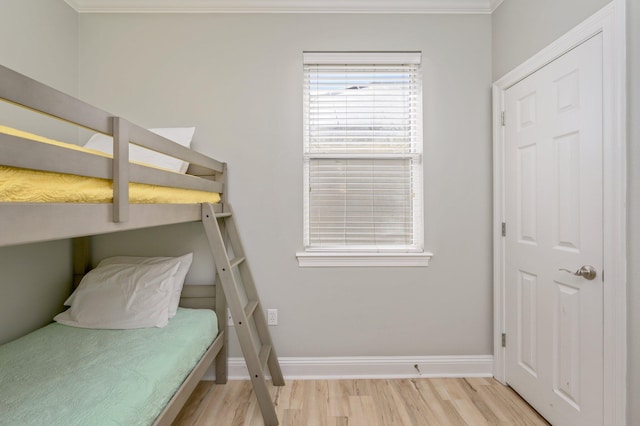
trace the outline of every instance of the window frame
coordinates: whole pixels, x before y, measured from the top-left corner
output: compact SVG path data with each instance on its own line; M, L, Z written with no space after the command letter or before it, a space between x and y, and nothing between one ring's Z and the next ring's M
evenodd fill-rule
M416 91L416 115L417 121L415 149L409 153L389 153L341 154L313 153L308 151L309 143L308 136L305 129L303 150L304 162L304 180L303 184L304 198L303 212L304 218L304 251L296 254L300 266L324 267L339 266L427 266L432 254L424 251L424 209L423 176L424 161L422 156L423 138L421 52L303 52L303 65L403 65L410 64L417 65L418 75ZM411 186L413 196L412 209L413 245L408 246L336 246L326 247L310 245L310 164L313 159L410 159L414 162L411 166L412 181ZM309 94L307 88L303 87L304 104L303 109L303 128L306 129L307 110L308 102L306 98Z

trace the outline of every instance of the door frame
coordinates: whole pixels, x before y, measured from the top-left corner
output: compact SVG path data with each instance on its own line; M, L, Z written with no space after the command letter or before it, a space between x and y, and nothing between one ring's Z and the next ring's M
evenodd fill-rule
M492 87L493 101L493 208L494 342L494 377L506 385L505 360L505 351L502 345L502 335L505 329L505 241L502 235L502 226L505 216L504 196L505 192L504 159L505 134L502 124L502 113L504 109L504 96L507 89L598 33L603 34L603 169L604 269L603 342L604 346L603 371L603 400L604 424L626 425L626 381L627 349L626 304L626 141L626 49L625 0L614 0L599 11L495 82Z

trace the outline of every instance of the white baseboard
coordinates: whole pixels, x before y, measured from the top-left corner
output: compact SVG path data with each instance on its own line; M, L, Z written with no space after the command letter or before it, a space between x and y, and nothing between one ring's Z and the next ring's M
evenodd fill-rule
M283 357L279 359L285 379L294 380L317 379L374 379L448 377L493 377L493 355L479 355L477 356L422 356L412 357L408 356L396 357ZM249 376L244 359L240 357L233 357L229 359L228 370L229 380L248 380ZM213 380L214 376L211 370L203 380Z

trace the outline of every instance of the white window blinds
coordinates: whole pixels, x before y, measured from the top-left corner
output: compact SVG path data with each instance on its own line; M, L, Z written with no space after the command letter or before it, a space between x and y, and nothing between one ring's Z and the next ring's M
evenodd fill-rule
M422 251L422 245L422 162L420 59L420 53L304 53L304 144L305 166L305 245L308 250L403 251Z

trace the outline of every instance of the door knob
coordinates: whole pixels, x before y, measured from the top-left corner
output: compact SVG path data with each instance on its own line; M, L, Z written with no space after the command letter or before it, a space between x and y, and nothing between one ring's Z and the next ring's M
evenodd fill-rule
M567 269L561 268L558 270L567 272L577 276L580 276L588 280L593 280L597 275L597 273L594 267L590 265L583 265L581 268L574 272L571 271Z

